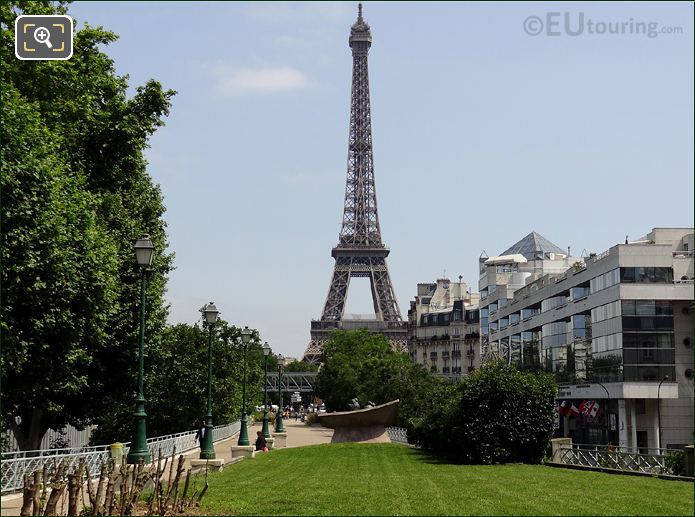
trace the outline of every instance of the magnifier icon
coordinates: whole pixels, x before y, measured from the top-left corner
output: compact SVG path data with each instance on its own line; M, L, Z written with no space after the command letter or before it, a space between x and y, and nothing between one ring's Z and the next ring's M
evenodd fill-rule
M44 27L38 27L34 32L34 38L38 43L42 43L46 45L50 50L53 47L50 41L50 32Z

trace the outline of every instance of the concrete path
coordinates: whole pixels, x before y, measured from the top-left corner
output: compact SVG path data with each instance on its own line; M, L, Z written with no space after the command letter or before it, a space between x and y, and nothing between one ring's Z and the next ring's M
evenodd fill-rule
M287 447L298 447L326 443L330 443L333 435L333 429L313 426L308 426L304 423L294 421L294 419L289 419L284 422L287 433Z
M299 447L326 443L330 443L333 433L332 429L312 426L308 426L304 423L296 422L291 418L285 421L287 435L287 447ZM0 505L1 509L0 513L2 517L9 516L18 516L20 512L22 503L22 493L2 496ZM238 434L215 444L216 457L225 460L225 466L231 463L231 446L236 445L238 438ZM190 459L197 459L201 450L197 448L184 453L186 460L184 468L190 467ZM257 431L261 429L261 423L259 422L249 427L249 439L252 445L255 441ZM67 502L65 497L65 508L61 511L65 514Z

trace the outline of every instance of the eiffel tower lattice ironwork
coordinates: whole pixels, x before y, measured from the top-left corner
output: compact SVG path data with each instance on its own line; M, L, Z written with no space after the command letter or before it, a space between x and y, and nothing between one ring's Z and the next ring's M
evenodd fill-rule
M304 355L304 360L315 363L320 361L323 346L332 330L339 329L364 328L385 335L396 350L406 351L406 330L394 292L386 261L390 251L382 242L378 216L374 174L368 68L368 54L372 39L369 25L364 21L360 3L357 21L352 25L349 41L353 58L352 88L347 173L343 219L338 245L332 249L335 267L321 319L311 323L311 340ZM349 319L343 316L350 280L354 277L366 277L370 279L375 319Z

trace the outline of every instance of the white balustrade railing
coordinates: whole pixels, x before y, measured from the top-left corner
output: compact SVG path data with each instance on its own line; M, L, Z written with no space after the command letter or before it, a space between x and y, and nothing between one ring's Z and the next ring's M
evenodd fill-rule
M392 442L408 444L407 435L407 431L405 428L397 427L387 427L386 430L388 435Z
M574 444L573 446L560 446L560 462L567 464L616 469L620 470L653 474L662 474L668 472L665 461L666 457L665 450L660 450L655 454L641 453L618 447L586 446Z
M98 472L102 463L106 462L110 457L110 445L74 449L55 449L31 451L21 451L2 454L2 493L12 492L22 488L24 475L39 469L43 469L45 464L50 470L64 462L70 472L79 464L80 458L84 460L92 475ZM175 449L176 453L182 453L198 447L198 443L196 439L196 430L147 439L148 450L154 459L161 452L163 457L171 456ZM214 426L213 438L215 442L224 440L239 432L241 424L239 420L230 424ZM130 442L125 442L123 450L124 455L128 453Z

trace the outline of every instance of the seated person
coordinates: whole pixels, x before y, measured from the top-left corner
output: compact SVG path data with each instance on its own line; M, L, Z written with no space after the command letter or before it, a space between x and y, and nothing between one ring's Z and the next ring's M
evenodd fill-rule
M258 431L257 434L257 439L255 443L255 450L258 451L262 451L267 450L266 447L267 447L266 440L263 436L262 431Z

